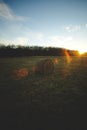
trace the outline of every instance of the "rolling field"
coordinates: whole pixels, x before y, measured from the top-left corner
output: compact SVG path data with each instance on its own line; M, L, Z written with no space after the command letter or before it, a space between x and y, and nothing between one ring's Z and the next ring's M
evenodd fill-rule
M87 57L72 57L66 56L68 57L33 57L11 58L1 58L0 61L0 123L1 123L0 127L4 129L5 128L17 129L42 130L50 129L57 130L67 130L65 129L73 130L82 129L86 130L87 128ZM39 75L34 73L36 63L43 59L47 59L47 58L53 60L55 68L53 73L49 75Z

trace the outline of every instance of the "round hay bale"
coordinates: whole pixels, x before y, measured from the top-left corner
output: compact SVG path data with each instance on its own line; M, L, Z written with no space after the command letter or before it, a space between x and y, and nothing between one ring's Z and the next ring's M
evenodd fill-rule
M54 72L54 64L52 60L50 59L47 59L43 60L37 63L35 71L35 73L40 74L46 75L51 74Z

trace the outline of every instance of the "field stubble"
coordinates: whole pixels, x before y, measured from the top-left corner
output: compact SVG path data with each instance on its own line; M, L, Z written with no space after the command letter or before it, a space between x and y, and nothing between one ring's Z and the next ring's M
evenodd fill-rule
M31 122L32 123L36 125L31 127L33 128L34 127L39 129L39 127L46 127L47 124L49 129L49 126L50 128L52 123L53 127L55 124L59 129L59 126L66 128L70 128L72 129L76 126L71 127L72 124L74 124L81 128L86 127L85 121L87 121L85 119L87 115L86 108L87 110L87 84L86 86L87 80L86 81L87 73L87 57L71 57L70 61L68 62L66 57L24 57L22 58L14 58L0 59L0 92L1 108L0 106L1 112L1 120L3 125L5 123L7 127L22 128L26 128L30 127ZM53 74L49 75L39 75L34 73L34 68L36 64L36 63L45 58L51 58L54 63L55 69ZM81 125L79 126L78 122L81 122ZM65 126L61 126L62 123Z

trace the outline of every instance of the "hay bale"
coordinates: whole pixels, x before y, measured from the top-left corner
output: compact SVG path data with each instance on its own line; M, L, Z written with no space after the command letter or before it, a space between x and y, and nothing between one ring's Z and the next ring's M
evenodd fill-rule
M37 63L35 69L36 67L35 72L35 73L45 75L52 74L54 71L54 64L52 60L50 59L44 59L46 60L41 60L41 61Z

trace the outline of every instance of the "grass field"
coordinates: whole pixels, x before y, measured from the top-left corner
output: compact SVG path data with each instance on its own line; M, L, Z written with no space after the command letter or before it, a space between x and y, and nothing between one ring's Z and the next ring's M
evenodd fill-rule
M51 129L56 130L67 130L65 129L73 130L82 129L86 130L87 128L87 74L87 57L23 57L21 58L6 58L8 59L2 58L0 60L0 124L1 122L0 127L5 128L17 129L41 130ZM49 58L53 60L55 68L54 73L50 75L39 75L34 73L34 69L37 62L41 60L48 58Z

